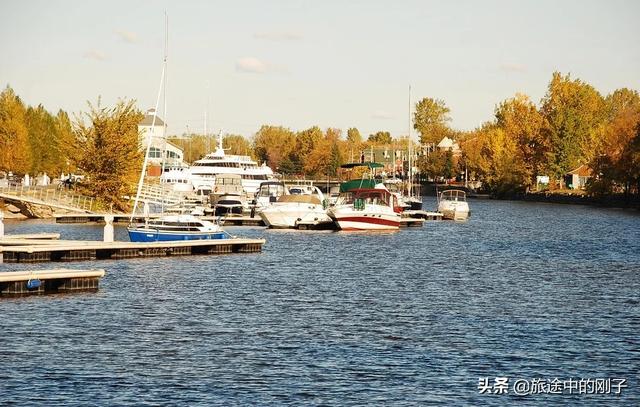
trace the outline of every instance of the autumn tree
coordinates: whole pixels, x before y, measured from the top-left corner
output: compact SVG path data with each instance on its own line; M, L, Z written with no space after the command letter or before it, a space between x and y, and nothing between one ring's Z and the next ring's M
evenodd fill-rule
M450 129L448 123L451 120L449 116L450 110L446 105L444 101L439 99L425 98L416 103L415 111L413 115L414 127L420 134L420 141L422 144L437 143L446 136L450 135Z
M563 76L558 72L554 72L546 94L543 98L541 112L544 118L544 137L548 140L551 150L549 154L549 167L552 175L559 179L567 172L593 159L602 138L606 115L604 100L600 94L590 85L578 79L572 80L569 74Z
M633 91L625 88L616 90L605 99L608 121L604 133L603 141L600 145L594 158L590 164L597 176L589 185L589 191L596 195L603 195L615 193L618 186L628 197L633 187L638 194L640 187L640 96L637 91Z
M502 102L495 110L496 125L504 131L506 137L515 141L517 146L514 159L514 164L522 166L519 170L525 174L524 185L530 187L536 184L536 178L545 166L547 161L547 156L551 147L542 130L544 121L542 116L536 107L526 95L516 93L515 97Z
M11 171L18 174L22 174L26 173L30 170L31 162L31 156L28 139L28 130L25 119L26 111L24 104L11 88L7 86L0 94L0 170L7 172Z
M76 170L74 157L76 157L78 153L78 149L75 138L71 121L67 113L63 110L59 110L55 118L55 132L58 142L58 146L61 156L59 159L61 167L57 169L58 171L71 172Z
M234 155L242 155L253 156L253 151L250 141L241 135L226 134L223 139L223 147L226 153Z
M66 158L62 153L56 127L56 120L41 104L36 107L28 107L25 116L28 132L28 136L31 156L32 157L30 171L33 175L43 172L51 174L59 172L62 168L66 167Z
M282 162L289 157L296 147L295 140L295 135L290 129L279 126L273 126L263 125L255 135L253 144L255 153L258 160L265 162L274 170L278 170Z
M390 132L386 131L379 131L375 133L368 136L368 142L374 145L382 145L389 144L392 142L392 138Z
M98 202L106 208L112 207L119 211L126 211L128 206L123 196L135 194L135 185L140 175L143 159L143 154L140 148L139 141L138 123L145 117L135 106L135 101L119 101L114 108L101 107L99 98L96 107L89 103L89 112L76 120L74 130L79 149L77 164L87 177L88 183L85 192L97 198Z

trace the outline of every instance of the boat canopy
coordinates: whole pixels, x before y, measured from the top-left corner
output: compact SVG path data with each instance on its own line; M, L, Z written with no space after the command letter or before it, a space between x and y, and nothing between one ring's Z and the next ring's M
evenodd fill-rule
M341 168L351 169L353 168L362 166L367 167L371 169L376 168L381 168L385 167L382 164L374 162L359 162L355 163L348 163L341 165Z
M376 181L372 179L355 179L349 181L343 182L340 186L340 192L345 192L350 191L356 189L372 189L376 186Z
M296 194L292 195L283 195L278 198L277 203L295 203L314 204L318 205L322 204L320 200L316 195L302 194Z

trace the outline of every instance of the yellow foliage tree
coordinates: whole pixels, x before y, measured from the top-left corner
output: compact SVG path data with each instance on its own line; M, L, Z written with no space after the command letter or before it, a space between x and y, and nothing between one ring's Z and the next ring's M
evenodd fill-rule
M7 172L11 171L17 174L24 174L29 171L31 163L31 157L28 139L28 131L25 118L26 110L24 105L20 99L11 88L7 86L0 94L0 170Z
M93 196L106 208L112 208L119 211L128 211L128 203L124 198L125 194L131 196L135 191L135 185L140 175L142 166L143 156L139 143L138 123L145 117L135 106L135 101L119 101L114 108L102 108L98 99L97 107L89 103L90 112L84 114L89 123L80 118L76 121L74 130L79 149L77 164L87 177L87 181L84 187L84 192Z

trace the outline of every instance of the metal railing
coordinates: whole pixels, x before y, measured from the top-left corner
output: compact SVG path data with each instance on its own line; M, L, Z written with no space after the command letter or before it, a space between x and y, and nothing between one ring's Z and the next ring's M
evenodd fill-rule
M66 189L55 186L44 186L26 187L22 185L9 185L0 187L0 193L18 198L22 198L40 201L43 204L47 204L71 207L86 211L94 211L95 198L73 193Z

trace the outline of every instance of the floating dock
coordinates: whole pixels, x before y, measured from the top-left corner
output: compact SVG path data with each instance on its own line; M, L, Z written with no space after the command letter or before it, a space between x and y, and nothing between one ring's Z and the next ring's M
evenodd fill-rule
M261 252L266 239L254 239L232 238L230 239L212 239L142 243L134 242L66 241L59 241L47 244L31 241L23 245L5 245L5 240L0 241L0 262L13 263L55 262L118 259L196 255L212 255L234 253L252 253Z
M98 223L105 224L104 220L105 216L114 216L113 224L128 224L130 220L130 215L124 214L59 214L55 216L56 223L65 224L94 223ZM242 226L266 226L261 218L257 216L253 217L247 216L227 216L220 219L221 225ZM133 223L144 223L146 217L137 215L133 217ZM216 222L219 217L211 216L202 216L201 219ZM149 218L159 217L161 215L150 215Z
M0 297L6 296L39 295L49 293L71 292L82 291L98 291L99 279L105 275L105 271L101 269L89 270L55 269L53 270L23 271L7 272L0 272Z
M443 214L439 212L433 212L421 210L406 210L402 212L402 217L413 218L417 218L425 220L443 220Z

